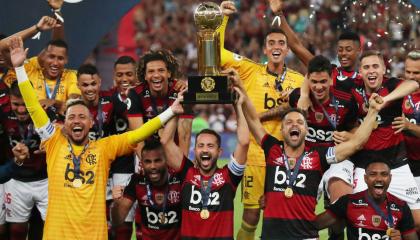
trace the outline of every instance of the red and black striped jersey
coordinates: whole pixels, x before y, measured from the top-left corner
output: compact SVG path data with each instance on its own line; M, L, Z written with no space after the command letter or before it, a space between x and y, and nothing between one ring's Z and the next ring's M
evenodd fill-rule
M378 127L372 131L368 141L364 146L363 149L354 154L351 158L356 167L364 168L366 164L368 164L370 160L369 155L373 154L381 156L383 160L387 162L392 169L399 167L407 163L406 161L407 157L403 134L402 133L394 134L394 129L392 129L392 123L394 118L402 115L402 107L401 109L402 99L390 102L378 113L377 118ZM353 92L359 108L358 116L360 123L366 115L368 110L366 103L370 97L366 92L364 87L358 87L353 90ZM388 79L384 78L382 87L376 92L382 97L387 95L395 89L402 81L393 77Z
M345 219L347 223L347 240L370 239L388 239L386 232L388 228L388 220L381 217L370 204L366 196L367 192L366 190L355 194L346 195L342 197L329 207L327 211L337 218ZM393 220L393 226L400 231L402 235L408 234L415 231L414 226L414 222L408 204L387 192L387 201L385 201L379 206L383 213L387 216L390 209Z
M409 164L414 176L420 176L420 153L419 149L420 143L420 139L413 134L408 131L403 131L408 156ZM404 98L402 106L402 110L406 118L413 124L420 125L420 92L418 91L409 95Z
M318 231L314 228L315 213L315 209L317 202L317 192L323 173L329 166L326 159L326 155L329 148L325 147L319 147L313 148L305 147L305 153L292 189L294 193L291 198L287 198L284 192L288 185L287 173L283 155L282 142L270 135L266 135L263 139L261 145L264 150L266 162L265 195L265 207L263 220L262 239L295 239L318 238Z
M94 121L94 125L92 127L89 131L89 140L97 140L104 137L111 135L113 116L114 107L113 103L111 99L111 93L107 91L101 91L100 93L98 106L88 107ZM98 113L101 112L101 114Z
M306 146L310 147L321 146L334 146L333 135L333 131L349 131L355 126L357 114L357 105L355 100L351 94L343 91L337 90L331 87L330 90L330 96L327 102L323 103L322 106L311 96L311 100L314 110L310 109L309 108L307 118L308 128L308 132L305 139L306 141ZM296 107L300 94L300 90L299 88L292 91L289 98L289 103L291 107ZM323 107L325 109L326 115L324 112Z
M111 134L120 134L125 132L129 130L128 127L129 126L127 116L127 108L131 103L129 97L123 96L118 92L116 88L110 90L112 95L111 100L112 101L114 110L113 111L112 127ZM134 173L135 169L135 161L134 154L130 154L128 155L119 157L112 162L111 167L111 173L126 173L124 174Z
M140 231L143 240L150 240L154 239L167 240L175 240L180 239L181 211L181 181L176 174L169 174L168 181L165 185L159 187L151 185L144 175L134 174L124 191L124 196L132 200L138 202L138 210L140 214ZM148 186L150 190L150 194L148 198Z
M5 127L1 122L6 119L9 114L11 110L9 94L7 85L1 80L0 81L0 133L0 165L1 165L7 162L8 156L7 151L8 153L8 139L7 135L5 131Z
M208 181L211 177L201 175L199 169L195 167L189 159L184 157L179 175L183 182L181 191L182 203L182 213L181 238L184 239L229 240L233 240L234 221L233 217L234 205L234 200L237 187L243 176L236 176L227 165L222 168L218 168L212 177L213 179L207 205L208 205L209 219L202 219L199 212L203 209L201 189L201 181Z
M8 143L9 149L8 150L9 158L13 158L12 148L19 142L23 142L29 149L30 154L30 158L24 161L23 165L16 170L12 176L13 179L21 181L26 182L41 180L47 178L46 163L46 158L45 153L35 154L34 155L34 151L39 150L39 148L41 141L38 134L36 132L33 124L30 118L27 122L23 123L19 122L17 118L13 112L9 112L6 118L3 122L8 139L9 145Z
M363 81L361 75L356 71L347 71L342 68L335 65L333 65L331 76L333 81L333 84L334 88L343 91L348 91L358 86L362 86L363 85Z

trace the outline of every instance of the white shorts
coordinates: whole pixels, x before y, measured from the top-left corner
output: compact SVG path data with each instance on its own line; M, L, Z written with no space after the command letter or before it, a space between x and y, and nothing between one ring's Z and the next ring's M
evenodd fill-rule
M128 185L131 179L132 174L131 173L127 174L119 173L114 173L112 177L112 186L124 186L124 187ZM125 220L125 222L133 222L134 220L136 205L138 204L133 204L133 205L128 214Z
M0 225L1 225L5 224L6 220L6 212L5 203L6 195L4 193L4 184L0 184Z
M342 180L351 186L353 186L353 173L354 165L351 161L347 160L344 160L344 161L330 165L330 167L324 174L318 188L318 201L325 189L326 194L330 199L330 195L328 191L328 186L330 179L335 178L341 179Z
M402 166L391 170L392 177L390 185L387 191L400 199L406 201L411 210L420 209L420 193L415 180L412 174L408 164ZM364 180L365 169L361 168L355 168L355 184L354 193L366 190L367 186Z
M47 207L48 205L48 179L30 182L23 182L16 180L12 179L5 184L5 192L11 200L6 202L6 212L7 210L6 221L8 222L21 223L29 221L32 209L35 204L41 214L41 218L45 221Z
M415 180L418 188L420 189L420 176L418 177L414 177Z

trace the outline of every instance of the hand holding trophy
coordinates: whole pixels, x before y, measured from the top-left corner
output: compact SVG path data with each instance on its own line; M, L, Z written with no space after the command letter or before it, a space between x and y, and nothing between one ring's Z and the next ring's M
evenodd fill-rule
M219 32L216 31L218 27L222 24L223 18L223 14L220 8L216 3L210 2L202 2L196 9L194 13L194 21L197 28L198 70L199 76L192 76L188 77L188 91L184 97L184 103L190 104L213 103L220 104L233 103L234 95L229 85L228 77L220 75L221 68L220 65L220 47Z

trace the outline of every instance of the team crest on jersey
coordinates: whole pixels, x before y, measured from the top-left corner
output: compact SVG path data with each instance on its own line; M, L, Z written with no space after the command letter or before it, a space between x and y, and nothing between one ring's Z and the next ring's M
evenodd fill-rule
M312 169L313 167L312 163L312 159L310 156L309 158L307 154L305 154L305 156L302 161L302 164L301 165L303 169Z
M89 153L86 158L86 162L90 165L91 165L91 166L96 164L97 163L97 159L95 154Z
M170 191L169 191L168 195L168 199L169 203L174 204L179 202L180 200L180 193L177 191L172 191L174 190Z
M315 112L315 118L317 122L322 122L323 118L324 118L324 114L319 112Z
M225 182L224 177L223 179L223 174L221 173L216 173L215 175L214 173L213 180L213 184L217 186L220 186L224 184Z
M165 195L162 193L156 193L155 196L155 200L158 205L164 204L163 203L165 199Z
M382 217L381 219L381 216L377 215L372 215L372 225L376 227L378 227L380 225L381 221Z

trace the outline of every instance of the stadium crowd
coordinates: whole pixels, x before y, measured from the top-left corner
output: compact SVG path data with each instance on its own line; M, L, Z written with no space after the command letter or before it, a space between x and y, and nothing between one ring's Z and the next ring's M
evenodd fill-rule
M318 230L329 228L329 239L397 239L416 240L420 231L420 89L420 50L416 49L418 29L414 7L400 1L379 2L351 1L342 4L332 1L224 1L219 5L224 16L222 25L218 28L222 74L227 76L237 97L233 105L182 105L188 87L185 78L197 72L196 30L192 26L192 13L197 1L142 1L136 15L140 61L121 55L112 65L114 86L107 90L101 90L102 78L93 64L83 64L76 70L67 69L68 47L64 37L62 0L47 0L54 16L44 16L32 26L0 40L0 195L4 196L0 210L0 239L131 239L134 230L138 239L256 239L319 239ZM42 31L52 31L51 39L37 56L27 56L24 40ZM217 161L223 152L220 132L235 132L238 142L226 166L218 167ZM233 232L234 197L240 183L244 211L239 232ZM315 207L323 194L327 210L316 216ZM196 116L202 119L204 128L194 131L193 120ZM254 235L263 209L261 237ZM193 134L194 159L187 159Z

